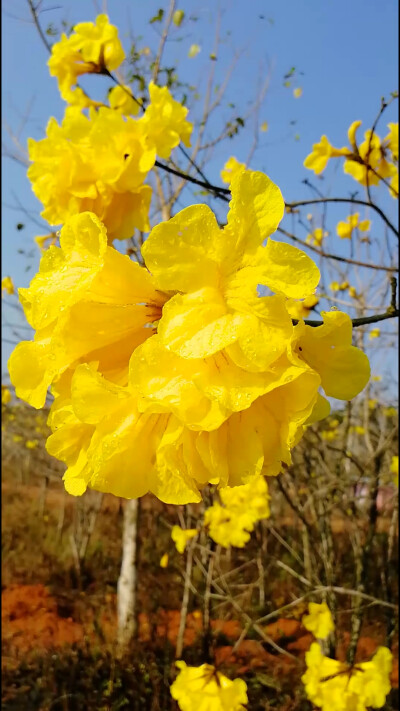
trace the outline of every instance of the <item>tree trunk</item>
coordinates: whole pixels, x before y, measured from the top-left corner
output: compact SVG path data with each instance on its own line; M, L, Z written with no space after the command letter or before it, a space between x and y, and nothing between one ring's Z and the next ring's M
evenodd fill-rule
M128 649L131 643L137 636L137 612L136 608L137 584L138 532L139 508L139 499L126 500L124 508L122 546L122 558L121 569L117 587L118 629L118 654L121 658Z

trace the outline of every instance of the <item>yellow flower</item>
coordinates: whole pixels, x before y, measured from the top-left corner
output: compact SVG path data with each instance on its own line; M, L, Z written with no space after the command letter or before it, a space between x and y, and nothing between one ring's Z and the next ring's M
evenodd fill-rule
M355 287L351 286L349 286L348 289L348 293L351 298L358 299L359 297Z
M95 23L80 23L74 27L74 32L68 37L62 33L61 40L53 45L48 65L51 76L57 77L60 92L63 98L67 100L71 97L71 89L77 82L79 76L88 73L102 73L106 70L111 71L118 68L125 58L124 52L118 36L118 29L109 23L107 15L103 14L98 16Z
M323 230L322 228L317 228L313 230L313 232L308 234L305 240L307 244L312 244L312 245L320 247L325 237L328 236L328 232Z
M204 664L199 667L189 667L182 661L177 661L176 666L181 670L170 689L172 698L176 700L181 711L225 711L245 711L245 706L248 702L247 687L244 681L240 679L230 680L219 672L211 665Z
M379 184L381 178L389 178L394 176L397 172L396 166L386 160L386 150L378 135L369 129L364 134L365 141L357 148L356 143L355 134L362 122L359 121L354 123L354 145L357 150L354 157L350 156L346 158L344 165L344 172L351 175L356 181L363 185L367 185L367 173L368 175L368 183L370 186Z
M168 301L164 308L158 331L161 341L167 349L184 358L205 358L225 349L228 356L241 368L256 371L265 370L282 355L292 332L292 323L285 307L285 298L303 298L315 291L319 278L319 271L311 259L293 246L268 240L266 246L262 246L263 241L275 231L284 213L284 202L279 189L262 173L244 170L234 176L231 184L232 198L225 228L221 230L212 211L204 205L197 205L186 208L170 220L155 227L144 244L142 251L147 267L153 275L159 289L163 291L175 290L179 292ZM259 298L256 289L259 284L269 287L277 295Z
M261 124L260 129L260 131L265 132L267 132L268 128L268 123L269 122L265 121ZM224 179L221 174L222 181Z
M38 444L38 440L34 439L36 440L27 440L25 443L25 447L28 449L33 449L37 448Z
M246 168L246 164L238 162L235 157L231 156L225 164L223 169L220 173L221 178L224 183L230 184L234 176Z
M308 612L310 613L302 618L302 625L318 639L325 639L334 629L334 622L330 611L326 603L324 602L320 604L310 602L308 606Z
M166 568L168 565L169 560L169 556L168 553L164 553L160 560L160 562L159 564L161 568Z
M8 387L2 384L1 391L2 406L3 405L7 405L12 399L12 395Z
M345 156L351 153L346 147L339 149L334 148L329 142L326 136L324 134L321 138L319 143L313 144L313 150L306 158L303 164L306 168L314 171L317 175L323 172L330 158L335 157Z
M390 472L393 473L393 480L397 487L399 486L399 459L398 455L394 455L396 456L392 456L390 468Z
M392 666L392 655L389 649L380 646L370 661L356 664L352 669L346 664L324 656L318 643L314 641L306 655L307 670L302 677L308 699L323 711L367 711L367 707L380 708L385 704L386 697L390 690L390 674Z
M296 88L293 90L293 94L295 98L300 98L302 96L303 90L303 89L299 87L300 88Z
M171 537L174 542L176 546L177 551L182 554L183 553L188 542L198 534L197 529L182 529L181 527L174 525L171 531Z
M136 116L139 112L140 107L138 102L134 100L130 87L123 85L125 86L116 86L111 89L108 96L110 107L115 110L126 116Z
M7 294L12 295L15 293L15 288L12 280L11 277L7 276L2 278L2 291L6 291Z
M223 488L220 493L222 504L215 503L205 511L204 523L211 538L216 542L224 547L234 546L239 547L244 547L248 540L256 522L270 515L268 490L265 478L261 476L257 476L247 484L233 488L227 487Z
M190 141L193 125L186 118L189 110L173 99L167 87L159 88L151 81L149 87L150 103L143 116L138 122L144 130L150 142L154 144L157 155L165 159L169 158L172 150L182 141L185 146L190 147Z
M148 172L153 168L156 155L154 146L147 138L139 121L129 118L125 119L118 113L106 107L90 111L90 116L86 117L76 108L67 108L61 127L53 117L47 125L47 137L37 142L28 138L29 157L32 163L28 170L28 176L32 183L32 189L45 208L40 215L52 225L64 224L70 216L89 210L93 211L106 225L110 241L115 238L124 239L132 236L135 227L145 231L149 229L148 214L151 195L151 187L143 184Z
M307 297L301 301L297 301L292 299L287 301L287 307L288 311L292 318L298 320L302 318L307 318L311 310L315 306L319 303L319 297L313 294Z
M327 396L345 400L350 400L363 389L369 380L370 368L367 356L361 351L352 345L352 323L348 315L338 311L321 312L324 324L315 328L301 323L294 327L298 335L295 347L295 353L299 354L304 361L318 372L321 378L321 385Z
M14 443L18 443L22 441L23 439L24 438L20 435L16 434L12 437Z
M359 213L355 213L355 214L348 216L346 221L339 222L337 226L337 232L338 236L342 239L351 239L352 234L354 229L358 228L361 232L365 232L370 230L371 222L368 220L359 221Z
M380 330L379 328L375 328L371 330L369 334L369 338L370 340L376 338L380 336Z
M43 407L48 387L70 366L81 359L99 361L101 370L118 383L126 384L129 359L135 347L152 334L151 324L159 318L165 297L156 291L148 271L107 245L106 229L92 213L83 213L70 219L60 232L60 247L52 246L42 255L39 271L27 289L20 289L19 294L28 322L36 330L35 341L18 343L9 360L9 372L18 396L37 408Z

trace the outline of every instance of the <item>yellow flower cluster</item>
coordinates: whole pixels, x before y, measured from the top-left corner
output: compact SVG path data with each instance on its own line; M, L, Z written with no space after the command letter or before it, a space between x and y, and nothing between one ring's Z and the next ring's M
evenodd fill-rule
M382 142L377 134L368 129L364 134L364 141L358 146L356 140L356 133L362 122L354 121L348 131L348 136L350 147L334 148L324 134L319 143L313 144L313 151L305 158L304 167L314 171L317 175L323 172L329 160L336 157L345 157L344 172L351 175L356 181L363 185L378 185L382 179L390 181L390 193L394 198L398 198L398 124L388 123L389 132Z
M386 697L390 690L390 674L392 666L392 654L388 648L380 647L370 661L360 663L351 668L346 664L324 656L318 643L314 641L306 655L307 670L302 677L308 699L316 706L323 711L367 711L367 707L380 708L384 706Z
M109 23L107 15L103 14L98 16L95 23L80 23L75 26L72 34L68 37L62 33L61 40L53 45L48 65L51 76L55 76L58 81L58 85L62 98L70 104L85 108L92 106L94 102L89 99L80 87L76 87L79 76L89 73L96 73L101 74L118 68L124 60L125 56L118 34L117 28Z
M206 664L196 667L187 666L184 661L177 661L176 665L180 671L178 676L170 688L172 698L176 700L181 711L228 711L245 711L245 706L248 702L246 683L240 679L231 680L217 671L213 666Z
M367 232L370 230L371 222L370 220L359 220L359 213L356 213L347 217L346 221L342 221L338 223L337 228L337 232L338 236L342 239L351 239L352 233L356 228L362 232Z
M328 636L334 629L334 622L330 610L325 602L321 603L321 604L310 602L308 608L308 615L303 616L302 621L303 626L317 638L322 640L328 637Z
M142 118L123 117L122 113L127 109L125 104L114 108L101 107L97 110L91 107L87 117L76 107L67 107L61 126L51 117L47 127L47 137L39 141L28 139L29 158L32 163L27 172L34 192L44 206L41 216L52 225L64 224L73 215L87 211L95 213L107 228L109 241L132 237L135 227L143 231L150 230L148 216L152 190L144 182L149 172L154 166L157 154L165 158L169 157L172 150L181 140L189 147L192 125L186 120L187 110L173 99L167 88L160 88L151 83L149 87L151 101ZM113 93L111 103L116 98Z
M93 213L86 212L71 217L60 232L60 247L52 246L42 256L39 271L28 288L18 290L27 319L36 332L34 342L21 342L10 357L9 370L17 395L39 409L43 406L49 386L55 396L48 421L53 432L47 442L48 451L66 463L65 486L70 493L81 494L88 487L132 499L151 491L164 502L180 504L201 500L200 489L209 482L220 487L244 485L259 475L278 475L283 463L291 464L291 450L301 437L306 424L326 416L330 406L320 393L346 400L353 398L369 380L368 358L352 344L352 325L349 316L338 311L322 313L324 324L314 329L301 320L294 326L288 307L292 299L301 300L315 292L320 274L314 262L298 248L270 239L284 213L284 201L278 188L264 174L243 169L231 180L232 198L225 228L220 229L212 211L205 205L192 205L153 229L142 249L146 269L108 245L107 230ZM270 291L259 297L259 284Z
M222 504L215 503L205 511L204 523L211 538L217 543L226 548L230 546L243 547L250 538L250 534L253 530L256 522L270 516L268 488L266 480L262 476L259 476L242 486L222 488L220 494Z

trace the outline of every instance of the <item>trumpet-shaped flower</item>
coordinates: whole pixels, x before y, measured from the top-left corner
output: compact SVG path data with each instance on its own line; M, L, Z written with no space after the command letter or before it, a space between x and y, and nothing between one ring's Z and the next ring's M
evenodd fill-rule
M74 32L68 37L62 33L61 40L53 45L48 65L51 76L57 77L60 93L65 100L69 101L71 97L71 88L76 85L79 76L88 73L102 73L106 70L110 71L118 68L125 58L124 52L118 36L118 29L109 23L107 15L98 15L95 23L80 23L74 27Z
M307 696L312 703L323 711L367 711L367 707L380 708L384 706L386 697L390 690L390 681L389 677L392 665L392 655L389 649L381 646L370 661L359 663L352 667L323 655L318 643L314 641L306 655L307 670L302 677Z
M171 531L171 537L174 542L176 546L177 551L182 554L184 551L188 542L198 534L197 529L182 529L181 527L174 525Z
M169 158L171 152L181 141L188 147L190 147L190 137L194 126L186 119L189 110L173 99L167 87L159 88L151 81L149 87L150 103L146 110L144 115L139 121L150 141L154 144L157 155L165 159Z
M387 160L387 147L380 139L378 135L370 130L365 131L364 136L364 140L358 148L356 145L356 132L362 122L358 121L353 124L354 128L354 144L356 148L356 152L354 156L347 157L344 164L344 172L351 175L356 181L363 185L378 185L382 178L393 178L398 172L396 166L391 162Z
M154 145L149 142L138 121L130 118L125 120L119 113L105 107L98 111L90 110L90 117L85 117L79 110L72 108L67 109L62 125L58 125L55 119L50 119L47 129L47 137L37 142L32 139L28 140L29 156L32 163L28 170L28 176L32 183L32 189L45 208L40 215L52 225L64 224L72 215L89 210L95 213L106 225L110 241L116 238L124 239L132 236L135 227L144 230L149 230L148 213L151 196L151 187L143 184L148 172L153 167L156 155Z
M287 308L289 313L292 318L298 320L302 318L307 318L310 312L319 302L319 297L313 294L300 301L293 300L288 300L287 304Z
M224 183L230 184L234 176L246 168L246 164L238 162L236 158L232 156L228 160L225 164L222 171L220 173L221 178Z
M306 158L304 161L304 166L308 169L313 170L318 175L323 172L330 158L350 155L351 151L345 147L337 149L332 146L326 136L324 134L321 138L319 143L313 144L312 151Z
M151 277L145 269L107 245L106 229L92 213L83 213L72 218L60 233L60 247L52 246L42 256L39 271L27 289L20 289L19 294L28 322L36 331L35 340L21 342L12 353L9 363L10 374L18 396L38 408L43 406L48 388L66 369L83 359L87 362L99 360L101 372L107 373L111 379L126 384L129 359L134 348L153 333L147 326L159 319L165 297L155 290Z
M247 687L244 681L240 679L231 680L219 672L212 665L204 664L199 667L189 667L182 661L177 661L176 665L180 671L170 690L172 698L176 700L181 711L245 711L245 706L248 702Z
M34 192L44 206L41 216L52 225L64 224L70 216L89 210L95 213L106 225L110 241L116 238L125 239L133 235L135 227L143 231L149 231L148 215L152 191L150 186L144 184L147 174L154 166L157 150L162 157L168 158L172 149L182 139L187 145L192 126L185 118L188 111L172 98L167 88L160 89L152 84L149 92L156 104L150 103L143 117L137 120L130 117L123 118L122 112L134 113L133 105L124 100L119 111L103 106L97 110L90 108L88 118L76 107L68 107L60 127L54 118L50 119L47 128L47 137L39 141L28 140L29 157L32 163L27 172ZM110 100L118 107L119 94L111 93ZM125 98L134 103L125 92Z
M347 217L346 221L342 221L338 223L337 228L337 232L338 236L342 239L351 239L352 233L356 228L362 232L366 232L370 230L371 224L371 220L359 220L359 213L356 213Z
M321 378L321 385L327 396L334 397L344 400L350 400L363 389L369 380L370 368L367 356L357 348L352 345L352 325L350 317L345 313L337 311L321 312L324 323L317 327L310 327L300 322L295 328L297 332L293 355L295 356L295 363L297 355L319 374Z
M310 602L308 608L308 615L303 616L302 621L303 626L313 634L317 639L325 639L334 629L334 622L330 610L325 602L321 603L321 604Z
M170 220L155 227L146 241L142 251L146 264L161 290L175 289L179 292L169 300L164 309L158 330L163 346L184 358L205 358L225 349L230 358L240 367L255 371L264 370L282 355L292 331L291 319L285 307L285 297L302 298L313 292L319 280L319 272L314 264L304 253L292 246L269 240L264 248L261 244L277 227L284 213L284 203L279 189L263 174L251 171L242 171L233 178L231 186L232 195L226 228L219 229L215 216L206 205L198 205L187 208ZM277 295L258 298L257 289L258 284L266 286Z

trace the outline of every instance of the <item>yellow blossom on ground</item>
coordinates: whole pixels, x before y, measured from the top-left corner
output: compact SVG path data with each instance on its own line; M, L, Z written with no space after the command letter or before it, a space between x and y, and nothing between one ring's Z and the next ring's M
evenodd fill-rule
M15 293L15 288L12 280L11 277L7 276L2 278L2 293L4 290L7 294L12 295Z
M111 108L126 116L135 116L139 113L140 107L139 103L134 100L130 87L125 85L120 86L116 86L111 89L108 95L108 100Z
M321 604L310 602L308 606L308 615L305 615L302 619L302 625L318 639L325 639L334 629L334 622L330 610L325 602L321 603Z
M224 183L230 184L234 176L246 168L246 163L241 163L232 155L225 164L223 169L220 173L221 178Z
M2 406L3 405L7 405L12 399L12 395L8 387L2 384L1 391Z
M337 430L333 429L335 430L325 430L321 431L321 438L324 440L328 441L332 441L337 438L338 434Z
M176 665L180 671L170 690L172 698L176 700L181 711L245 711L245 706L248 702L247 687L244 681L240 679L231 680L216 670L213 666L206 664L196 667L187 666L184 661L177 661Z
M355 425L357 426L352 426L349 428L349 432L354 433L361 435L365 434L365 429L364 427L360 425Z
M111 71L117 69L126 57L118 36L118 29L109 23L107 15L103 14L97 17L95 24L88 22L75 25L73 33L68 37L63 33L60 41L53 44L48 65L51 76L57 77L59 89L62 97L69 102L72 97L71 90L76 84L79 76L88 73L101 73L105 70Z
M188 542L197 535L198 532L197 529L182 529L181 527L174 525L171 531L171 537L174 542L176 546L177 551L182 554L183 553Z
M393 475L393 480L397 487L399 486L399 459L398 455L393 455L391 461L390 470Z
M12 438L14 443L21 443L19 442L23 441L23 437L21 435L15 434L14 434Z
M33 449L37 448L38 444L38 440L26 440L25 445L26 448L29 449Z
M373 339L379 337L380 335L380 329L378 328L373 328L369 333L369 339Z
M160 562L159 564L161 568L166 568L168 565L169 560L169 556L168 553L164 553L160 560Z
M150 103L146 110L144 115L138 122L144 129L149 141L154 144L158 156L165 159L169 158L172 150L182 141L186 147L191 147L190 139L193 128L193 124L187 120L188 109L173 98L167 87L158 87L151 81L149 87Z
M378 402L378 400L376 399L369 399L368 402L368 406L370 409L374 409L376 406Z
M390 674L392 666L392 655L389 649L380 646L370 661L358 663L352 668L345 663L324 656L318 643L314 641L306 655L307 670L302 679L308 699L322 711L367 711L368 707L379 708L383 707L387 696L390 691Z
M312 232L308 234L305 240L306 244L311 244L320 247L325 237L328 236L328 232L320 228L316 228Z
M356 213L348 216L346 221L339 222L337 226L337 232L338 236L342 239L351 239L352 234L355 228L359 229L362 233L370 230L371 222L370 220L359 221L359 213Z

